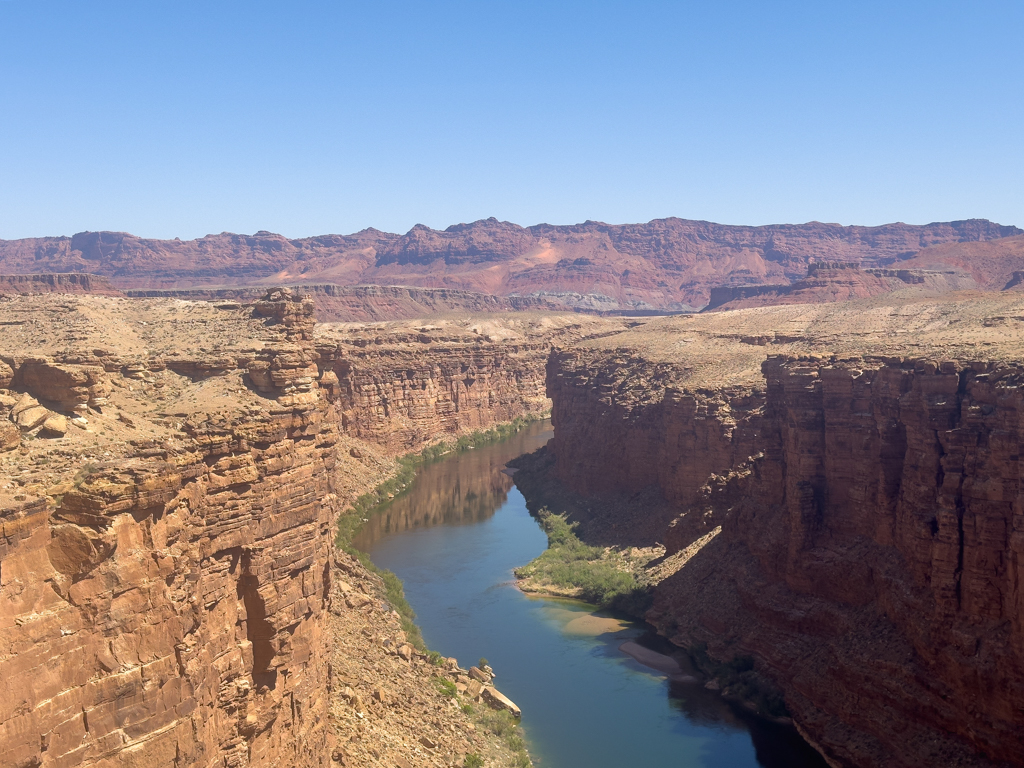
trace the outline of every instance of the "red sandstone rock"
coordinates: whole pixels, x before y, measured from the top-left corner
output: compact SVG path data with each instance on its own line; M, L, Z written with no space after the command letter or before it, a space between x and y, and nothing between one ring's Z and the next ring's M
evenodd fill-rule
M506 296L539 294L592 309L697 307L705 305L711 287L728 283L786 283L803 277L810 261L852 261L863 267L889 267L931 245L947 244L954 250L961 244L1021 234L1019 229L976 220L915 226L896 223L879 227L849 227L818 223L756 227L729 226L671 218L633 225L609 225L594 221L572 226L539 225L527 228L490 219L437 231L418 225L403 236L367 230L348 236L331 235L292 241L265 231L251 236L224 233L190 241L147 240L124 233L86 232L67 238L45 238L0 242L0 270L13 273L51 272L93 272L112 278L119 288L169 288L302 282L401 285L466 290Z
M1024 549L1020 535L1019 430L1024 407L1024 368L1016 364L890 358L770 357L763 367L767 390L682 392L658 383L674 379L666 364L650 363L621 350L617 353L557 353L547 373L554 411L557 472L566 482L589 494L658 485L683 513L665 539L671 555L719 524L723 530L674 575L659 584L649 620L682 646L703 640L720 657L752 653L760 670L782 685L795 720L836 764L847 766L1016 765L1024 751L1024 608L1019 565Z
M452 289L373 285L347 286L331 284L299 284L290 286L290 290L312 296L318 322L382 321L421 318L442 314L461 313L479 314L518 311L561 311L566 309L566 303L556 299L547 300L535 297L503 296ZM175 298L207 301L252 303L265 294L264 289L257 287L239 288L200 288L171 290L149 289L128 289L125 294L135 298Z
M808 276L786 285L731 285L712 288L706 310L718 311L750 307L789 304L823 303L872 297L914 286L935 293L978 288L978 284L972 276L960 270L921 270L899 269L860 269L857 264L850 262L813 262L808 267Z

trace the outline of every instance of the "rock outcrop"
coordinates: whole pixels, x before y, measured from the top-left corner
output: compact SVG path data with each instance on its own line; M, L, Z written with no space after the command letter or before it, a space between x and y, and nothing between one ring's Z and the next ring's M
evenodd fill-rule
M438 334L448 356L436 368L415 362L411 350L430 350L418 339L442 326L316 328L309 297L274 289L250 306L226 307L204 302L49 295L20 296L0 304L0 487L0 766L325 766L382 746L356 744L363 730L333 675L352 671L337 660L371 658L371 632L397 626L398 618L371 592L339 595L332 569L345 567L348 579L375 580L357 562L333 552L338 512L385 477L396 453L418 449L444 432L456 434L546 407L542 381L547 339L585 332L575 317L504 321L464 319L467 327ZM410 652L405 664L423 668L411 683L400 665L380 690L414 692L431 702L425 710L467 725L468 719L438 691L422 654ZM432 755L447 749L488 753L489 746L467 726L464 739L430 734ZM342 614L347 646L338 648L332 620ZM405 715L384 721L383 729L406 727ZM417 391L398 403L404 379ZM337 747L340 735L353 740L348 748ZM371 391L385 392L387 410Z
M457 313L481 314L520 311L563 311L569 308L565 302L534 297L500 296L463 290L378 285L346 286L331 284L298 284L287 287L298 294L307 294L314 300L317 322L385 321L420 318ZM170 290L148 289L128 289L125 294L137 298L176 298L192 300L251 303L264 295L265 290L259 287L239 288L199 288Z
M725 284L786 283L802 278L811 261L850 261L864 267L888 267L936 244L957 252L960 246L1023 234L1020 229L978 219L916 226L899 223L870 227L818 223L746 227L670 218L641 224L613 225L590 221L570 226L539 225L526 228L492 219L435 230L418 225L403 236L368 229L349 236L331 235L295 240L261 230L252 236L223 233L190 241L142 239L126 233L86 232L71 236L0 242L0 270L11 273L56 272L89 272L107 276L119 288L164 289L265 284L313 283L397 285L460 290L504 296L534 296L566 305L605 310L692 309L706 305L711 287ZM987 265L971 262L979 285L986 284Z
M669 558L686 550L685 564L654 588L654 606L646 618L682 647L700 647L722 660L750 655L761 672L780 686L796 723L836 766L1017 766L1024 751L1024 621L1018 434L1024 407L1019 340L990 336L987 361L968 354L950 356L949 339L984 331L988 308L973 310L967 302L910 309L871 305L880 339L869 342L841 336L844 320L822 313L796 333L786 309L758 316L763 324L773 317L791 336L762 353L761 376L751 375L750 349L765 349L731 334L746 316L737 312L702 324L660 321L631 343L629 332L551 356L547 383L553 400L555 472L565 483L590 496L655 487L677 507L677 518L663 535ZM881 318L884 310L915 339L900 350ZM695 338L713 327L721 328L713 350ZM671 341L685 333L690 342L672 351ZM948 330L936 330L935 311L945 317ZM715 364L702 371L702 357L715 354ZM1021 301L1006 299L1009 317Z
M332 523L338 511L333 476L337 427L327 416L329 403L311 386L299 401L284 383L247 409L184 417L174 436L162 441L140 441L118 459L84 463L66 484L41 497L30 491L0 499L0 648L0 764L21 766L328 764L327 700L329 643L323 620L328 601ZM98 407L85 373L78 367L32 359L20 363L12 379L65 408L87 413L95 423Z

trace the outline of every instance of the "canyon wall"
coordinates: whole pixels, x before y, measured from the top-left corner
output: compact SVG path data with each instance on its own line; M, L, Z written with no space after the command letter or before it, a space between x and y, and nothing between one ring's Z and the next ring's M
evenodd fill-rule
M655 589L655 603L647 619L684 648L702 642L720 659L752 654L760 671L779 684L796 723L836 766L1018 765L1024 746L1024 598L1020 573L1024 542L1019 450L1024 413L1024 368L1012 362L974 362L895 356L774 355L763 363L763 383L734 387L686 387L686 360L668 365L621 348L556 353L548 367L548 387L553 400L555 471L564 482L587 495L656 485L680 512L664 539L670 556L719 528L721 533Z
M0 275L0 294L63 293L86 293L95 295L116 296L123 295L109 283L109 279L105 277L86 273L76 273L40 274Z
M0 511L0 764L15 766L236 766L281 764L324 765L328 751L327 699L329 644L322 621L329 585L332 523L338 511L332 472L337 429L309 368L312 360L301 345L282 342L249 361L246 375L274 371L259 406L226 414L185 416L172 438L135 440L119 458L70 465L71 477L45 495L34 487L6 499ZM102 358L48 361L50 380L29 380L26 370L34 361L14 362L12 381L58 409L53 383L57 373L91 369L95 378L118 378L124 362L108 355ZM134 386L141 388L165 367L132 367ZM83 403L71 420L101 423ZM24 443L22 467L32 467L30 443ZM137 423L125 413L120 424Z
M939 293L964 290L977 290L979 286L974 277L964 268L952 269L913 270L904 268L877 268L861 269L856 263L820 261L809 264L807 275L789 284L735 284L715 287L711 289L707 306L702 311L736 309L749 307L785 304L807 304L842 301L881 295L913 286L922 292Z
M401 328L315 332L312 299L275 289L247 307L226 308L203 302L54 295L20 296L0 305L0 556L0 765L21 768L79 766L329 766L338 725L329 620L332 611L356 638L371 619L331 601L335 519L345 506L391 471L388 458L437 439L544 409L545 322L535 338L487 320L448 335L418 321ZM366 648L333 648L334 659L363 658ZM359 607L378 612L379 602L364 600ZM572 317L560 328L579 333Z
M509 297L458 290L375 285L347 286L332 284L296 284L288 287L296 293L309 295L313 299L318 322L388 321L429 317L435 315L458 313L497 313L517 311L563 311L567 308L561 303L533 297ZM136 298L175 298L188 300L252 302L264 294L267 289L260 287L234 287L230 288L196 288L171 290L149 289L128 289L124 294Z
M552 402L552 422L556 430L550 447L556 462L556 473L568 486L581 493L636 492L656 484L668 500L680 506L695 504L709 475L724 473L755 451L756 431L750 424L759 417L764 395L761 389L742 387L683 389L673 384L686 370L685 364L649 363L622 350L605 355L570 349L553 351L546 370L546 388Z
M543 343L473 346L424 344L421 349L397 348L350 350L339 356L336 348L321 348L321 358L339 380L334 389L342 430L347 434L385 447L394 454L412 451L440 437L479 430L523 416L538 416L549 407L544 388L544 365L551 345Z

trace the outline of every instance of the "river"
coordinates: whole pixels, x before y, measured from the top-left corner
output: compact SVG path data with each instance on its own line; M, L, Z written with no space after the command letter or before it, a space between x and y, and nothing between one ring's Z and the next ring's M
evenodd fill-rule
M353 542L379 566L394 571L402 580L427 645L467 667L485 655L497 673L496 686L522 708L525 734L535 763L542 768L621 768L628 766L691 768L825 768L825 762L791 729L759 718L698 685L673 683L617 650L628 639L658 646L643 625L598 612L582 602L528 597L514 587L512 569L533 559L546 548L546 537L528 511L522 496L501 468L512 458L542 446L552 434L549 422L538 422L505 441L423 466L409 489L370 518Z

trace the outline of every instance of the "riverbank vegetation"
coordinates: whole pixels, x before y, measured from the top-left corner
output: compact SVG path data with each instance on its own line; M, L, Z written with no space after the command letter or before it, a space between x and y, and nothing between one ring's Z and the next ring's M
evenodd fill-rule
M402 582L393 571L377 567L366 553L355 547L352 542L364 523L410 486L420 466L460 453L493 444L511 437L531 424L548 417L550 413L531 414L447 441L442 441L396 459L394 473L370 491L361 496L337 519L336 546L359 560L367 570L379 576L383 581L386 600L398 614L407 641L422 652L430 654L430 660L436 664L443 657L427 648L415 620L415 613L405 597ZM508 751L504 760L511 759L511 768L531 768L532 764L519 725L509 712L493 710L486 706L476 706L461 702L462 711L471 717L476 725L496 739ZM449 697L458 698L453 684L443 680L441 693ZM466 765L483 765L483 758L475 754L466 755Z
M352 554L359 554L352 548L351 541L365 520L409 487L415 478L417 470L421 465L431 463L456 454L493 444L509 438L533 423L550 416L546 413L521 416L509 422L498 424L486 430L480 430L449 441L443 440L413 453L406 454L397 458L395 472L370 491L358 497L351 507L339 516L336 542L338 547Z
M574 532L576 524L569 522L564 514L555 514L543 507L537 512L537 517L548 538L548 549L532 562L515 570L522 591L577 598L604 608L614 608L633 615L641 615L649 605L649 587L641 571L625 552L612 548L589 546L582 542Z
M496 710L484 705L476 706L470 705L469 713L477 727L482 729L498 738L511 753L512 757L512 767L517 768L530 768L533 764L529 756L525 741L521 735L521 728L515 718L506 710Z

